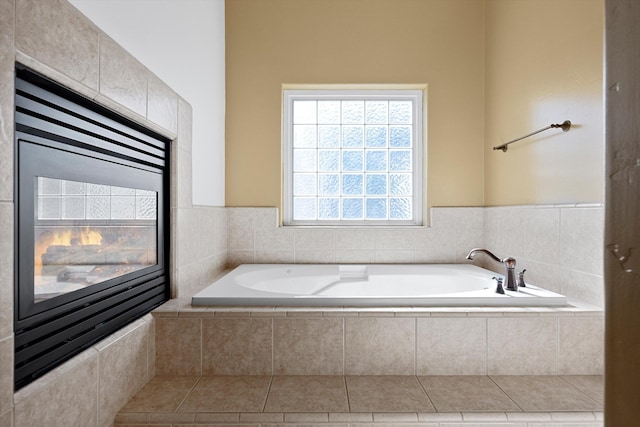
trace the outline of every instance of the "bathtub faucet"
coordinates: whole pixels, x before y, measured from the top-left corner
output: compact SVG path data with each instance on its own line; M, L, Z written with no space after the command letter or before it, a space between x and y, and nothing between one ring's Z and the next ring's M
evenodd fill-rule
M506 281L506 289L512 291L517 291L518 287L516 282L515 273L516 260L512 257L509 257L502 259L499 258L489 251L485 249L481 248L473 248L468 254L466 258L469 260L473 260L474 254L478 252L484 253L486 254L495 261L504 265L506 269L505 277Z

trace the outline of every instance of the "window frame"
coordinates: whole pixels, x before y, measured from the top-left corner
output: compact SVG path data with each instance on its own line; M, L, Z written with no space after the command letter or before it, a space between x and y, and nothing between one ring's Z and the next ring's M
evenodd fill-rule
M382 226L387 227L420 226L424 224L423 213L426 185L424 178L424 172L426 168L425 149L426 142L424 137L426 133L425 126L426 120L424 114L425 108L426 86L408 85L401 87L395 85L390 88L365 88L361 89L325 88L304 88L300 89L283 87L282 98L283 102L282 117L283 211L283 226L330 226L343 227ZM350 220L346 219L330 220L319 219L313 220L293 220L294 193L293 188L293 102L297 100L314 100L318 101L329 100L362 100L366 101L377 100L393 101L404 100L413 101L412 131L412 218L407 220L392 219L378 220ZM366 193L361 198L366 201ZM390 172L387 166L386 174Z

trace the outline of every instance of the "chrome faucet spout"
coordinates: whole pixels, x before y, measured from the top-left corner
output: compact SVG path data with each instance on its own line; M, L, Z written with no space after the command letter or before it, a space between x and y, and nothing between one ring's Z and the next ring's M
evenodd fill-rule
M495 261L504 265L506 270L505 273L506 285L506 289L512 291L518 291L518 285L516 281L515 272L516 261L514 257L509 257L501 259L486 249L480 248L473 248L468 254L466 258L472 261L475 253L483 253L487 255Z

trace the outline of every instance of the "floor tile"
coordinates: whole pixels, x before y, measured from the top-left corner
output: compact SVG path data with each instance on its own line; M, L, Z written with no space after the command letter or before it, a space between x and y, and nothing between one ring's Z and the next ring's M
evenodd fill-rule
M415 376L348 376L346 380L351 412L434 412L434 408Z
M179 408L179 412L259 412L263 410L271 378L270 376L214 376L210 377L203 377Z
M349 409L344 377L340 376L274 376L264 412L348 412Z
M520 411L519 407L489 378L485 376L419 376L418 378L438 412L469 412L498 411L502 412L513 411Z
M566 380L559 376L490 376L498 386L525 411L599 411L603 409L602 405L591 399Z
M571 383L588 396L600 404L604 404L604 377L601 375L571 375L562 377Z
M197 382L200 377L155 377L144 386L142 390L133 397L120 412L168 412L175 411L184 400Z

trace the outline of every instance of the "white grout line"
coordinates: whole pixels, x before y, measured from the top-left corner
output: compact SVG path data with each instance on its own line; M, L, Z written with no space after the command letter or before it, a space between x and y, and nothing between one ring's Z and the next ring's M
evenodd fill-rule
M417 368L418 348L418 323L417 325L418 317L414 318L414 369L413 371L414 375L417 375Z
M556 316L556 347L555 368L555 374L559 376L560 352L560 318Z
M342 316L342 370L342 374L346 376L346 318Z
M489 317L485 318L485 375L489 375Z

